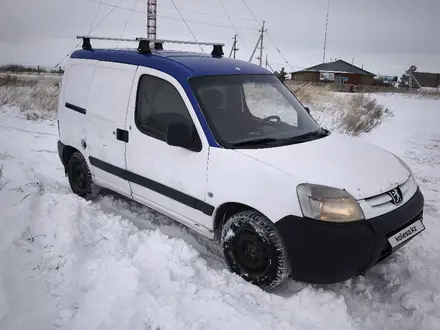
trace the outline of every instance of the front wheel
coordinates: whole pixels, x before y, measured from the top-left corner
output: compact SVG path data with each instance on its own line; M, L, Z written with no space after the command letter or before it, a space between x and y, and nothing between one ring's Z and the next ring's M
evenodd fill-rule
M247 210L236 214L228 219L222 229L221 242L224 255L229 268L233 272L239 275L247 281L252 283L265 290L273 289L282 283L290 274L290 267L288 258L284 243L281 237L271 221L260 213L252 210Z

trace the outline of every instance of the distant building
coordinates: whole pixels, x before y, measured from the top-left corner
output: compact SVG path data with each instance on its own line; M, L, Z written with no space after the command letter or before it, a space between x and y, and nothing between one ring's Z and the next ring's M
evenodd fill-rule
M412 85L416 87L418 82L420 86L420 87L424 87L439 88L440 86L440 75L439 73L435 73L419 72L415 71L414 73L413 71L413 76L417 82Z
M398 76L388 76L380 75L375 77L374 85L381 86L392 86L398 83Z
M375 74L367 71L342 60L336 60L338 61L324 63L295 72L291 72L291 80L305 82L332 82L341 84L362 85L373 85Z

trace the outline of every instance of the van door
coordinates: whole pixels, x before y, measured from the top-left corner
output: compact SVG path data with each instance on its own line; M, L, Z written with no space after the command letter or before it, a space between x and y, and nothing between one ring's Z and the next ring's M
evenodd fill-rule
M126 129L126 118L130 95L134 77L136 72L136 66L115 63L97 62L92 84L90 89L87 112L84 124L87 145L86 152L90 162L96 183L102 186L110 189L123 195L132 197L130 187L122 172L126 169L125 157L127 132Z
M127 124L129 128L129 141L126 154L128 175L132 191L133 198L194 228L204 230L201 226L212 228L211 217L214 208L205 202L206 187L209 146L204 136L203 131L190 102L182 86L172 77L162 72L149 68L139 67L136 75L128 112ZM166 132L169 125L180 121L187 123L192 126L191 131L198 144L197 151L192 151L181 147L169 146L166 141Z
M96 61L87 61L74 59L70 59L63 78L61 92L59 98L59 103L58 118L60 139L64 144L75 148L82 151L82 140L85 136L84 127L84 120L86 113L88 104L88 98L90 89L93 79Z

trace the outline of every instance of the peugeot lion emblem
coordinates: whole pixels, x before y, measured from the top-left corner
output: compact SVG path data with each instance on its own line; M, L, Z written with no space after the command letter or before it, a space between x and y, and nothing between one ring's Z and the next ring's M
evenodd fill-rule
M403 196L401 191L399 187L396 188L388 192L388 194L392 199L393 204L397 205L401 203L403 200Z

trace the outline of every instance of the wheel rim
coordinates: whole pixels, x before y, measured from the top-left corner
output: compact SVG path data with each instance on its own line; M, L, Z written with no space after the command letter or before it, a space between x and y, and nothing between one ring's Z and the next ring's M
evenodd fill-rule
M235 258L242 271L252 277L262 275L267 271L269 264L269 257L264 243L256 233L247 230L240 233L237 233L234 240L233 245L235 253Z

